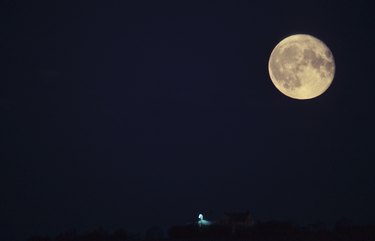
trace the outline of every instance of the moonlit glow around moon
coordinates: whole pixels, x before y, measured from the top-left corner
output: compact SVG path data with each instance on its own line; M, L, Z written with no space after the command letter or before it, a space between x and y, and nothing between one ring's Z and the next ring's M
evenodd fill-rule
M312 36L303 34L296 34L288 37L282 40L273 50L270 57L268 67L271 80L277 89L287 96L296 99L309 99L317 97L326 91L332 83L335 72L335 65L333 56L329 48L320 40Z

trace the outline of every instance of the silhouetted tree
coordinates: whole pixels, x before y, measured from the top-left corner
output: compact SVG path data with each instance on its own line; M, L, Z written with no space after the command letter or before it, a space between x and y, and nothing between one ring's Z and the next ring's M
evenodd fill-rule
M113 235L110 235L110 241L124 241L128 240L128 233L124 230L122 229L118 229L111 234Z
M73 230L68 230L57 235L55 239L55 241L78 241L79 238L75 229L71 229Z
M97 228L92 231L82 236L82 241L105 241L109 240L109 236L107 232L102 228Z
M155 226L148 229L145 234L145 239L148 241L159 241L163 239L163 230L159 227Z

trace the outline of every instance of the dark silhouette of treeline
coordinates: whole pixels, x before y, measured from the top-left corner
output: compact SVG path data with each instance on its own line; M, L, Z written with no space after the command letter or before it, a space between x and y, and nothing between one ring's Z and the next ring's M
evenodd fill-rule
M129 233L124 230L119 230L112 232L108 232L100 228L85 233L79 234L74 231L63 232L55 237L41 236L32 236L26 241L207 241L295 241L375 241L375 225L337 225L331 229L327 229L324 225L320 224L300 226L288 222L270 221L272 222L257 223L251 227L245 228L215 225L200 227L195 224L180 226L173 226L168 231L168 235L164 236L162 230L158 228L150 229L142 234L135 234Z
M317 224L305 226L299 226L288 222L272 221L271 222L259 223L256 224L251 227L245 228L230 226L224 226L216 225L201 227L196 225L180 226L174 226L169 231L169 236L171 240L187 241L192 240L201 241L199 240L225 241L229 240L242 241L375 241L375 225L345 225L338 224L332 229L328 229L322 224L317 223Z
M119 230L112 232L108 232L101 228L97 228L91 231L79 234L75 230L71 230L63 232L59 234L54 238L44 235L34 235L27 239L27 241L119 241L138 240L136 235L129 235L129 233L124 230Z

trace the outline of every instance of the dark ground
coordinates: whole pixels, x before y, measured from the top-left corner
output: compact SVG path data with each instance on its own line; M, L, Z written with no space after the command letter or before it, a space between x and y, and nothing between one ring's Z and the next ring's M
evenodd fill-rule
M219 226L199 227L194 225L186 226L174 226L169 229L168 234L164 234L160 228L155 227L148 230L144 233L129 233L124 230L119 230L112 232L107 232L101 228L96 229L92 231L80 234L73 230L61 233L53 238L46 236L32 236L26 241L206 241L210 240L227 241L307 241L371 241L375 240L375 226L367 226L353 225L343 222L337 223L333 229L328 229L321 223L305 226L298 226L287 222L273 221L271 222L259 223L250 228L237 228L234 232L231 227Z

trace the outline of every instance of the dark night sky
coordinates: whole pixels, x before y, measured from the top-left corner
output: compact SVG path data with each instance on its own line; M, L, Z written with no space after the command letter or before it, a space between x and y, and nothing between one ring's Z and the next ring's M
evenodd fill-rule
M374 223L375 213L375 140L375 97L374 52L375 6L371 1L307 1L303 2L234 0L220 1L113 1L61 2L9 1L1 3L0 141L0 240L23 239L31 234L52 234L72 228L83 230L97 227L142 230L153 225L165 226L195 221L199 212L208 214L207 219L219 217L225 211L251 211L257 219L266 220L274 219L293 220L299 223L321 221L331 223L344 216L358 223ZM294 33L307 33L322 39L333 52L337 67L334 82L325 94L316 99L299 101L285 97L273 85L268 76L267 63L272 49L283 38Z

